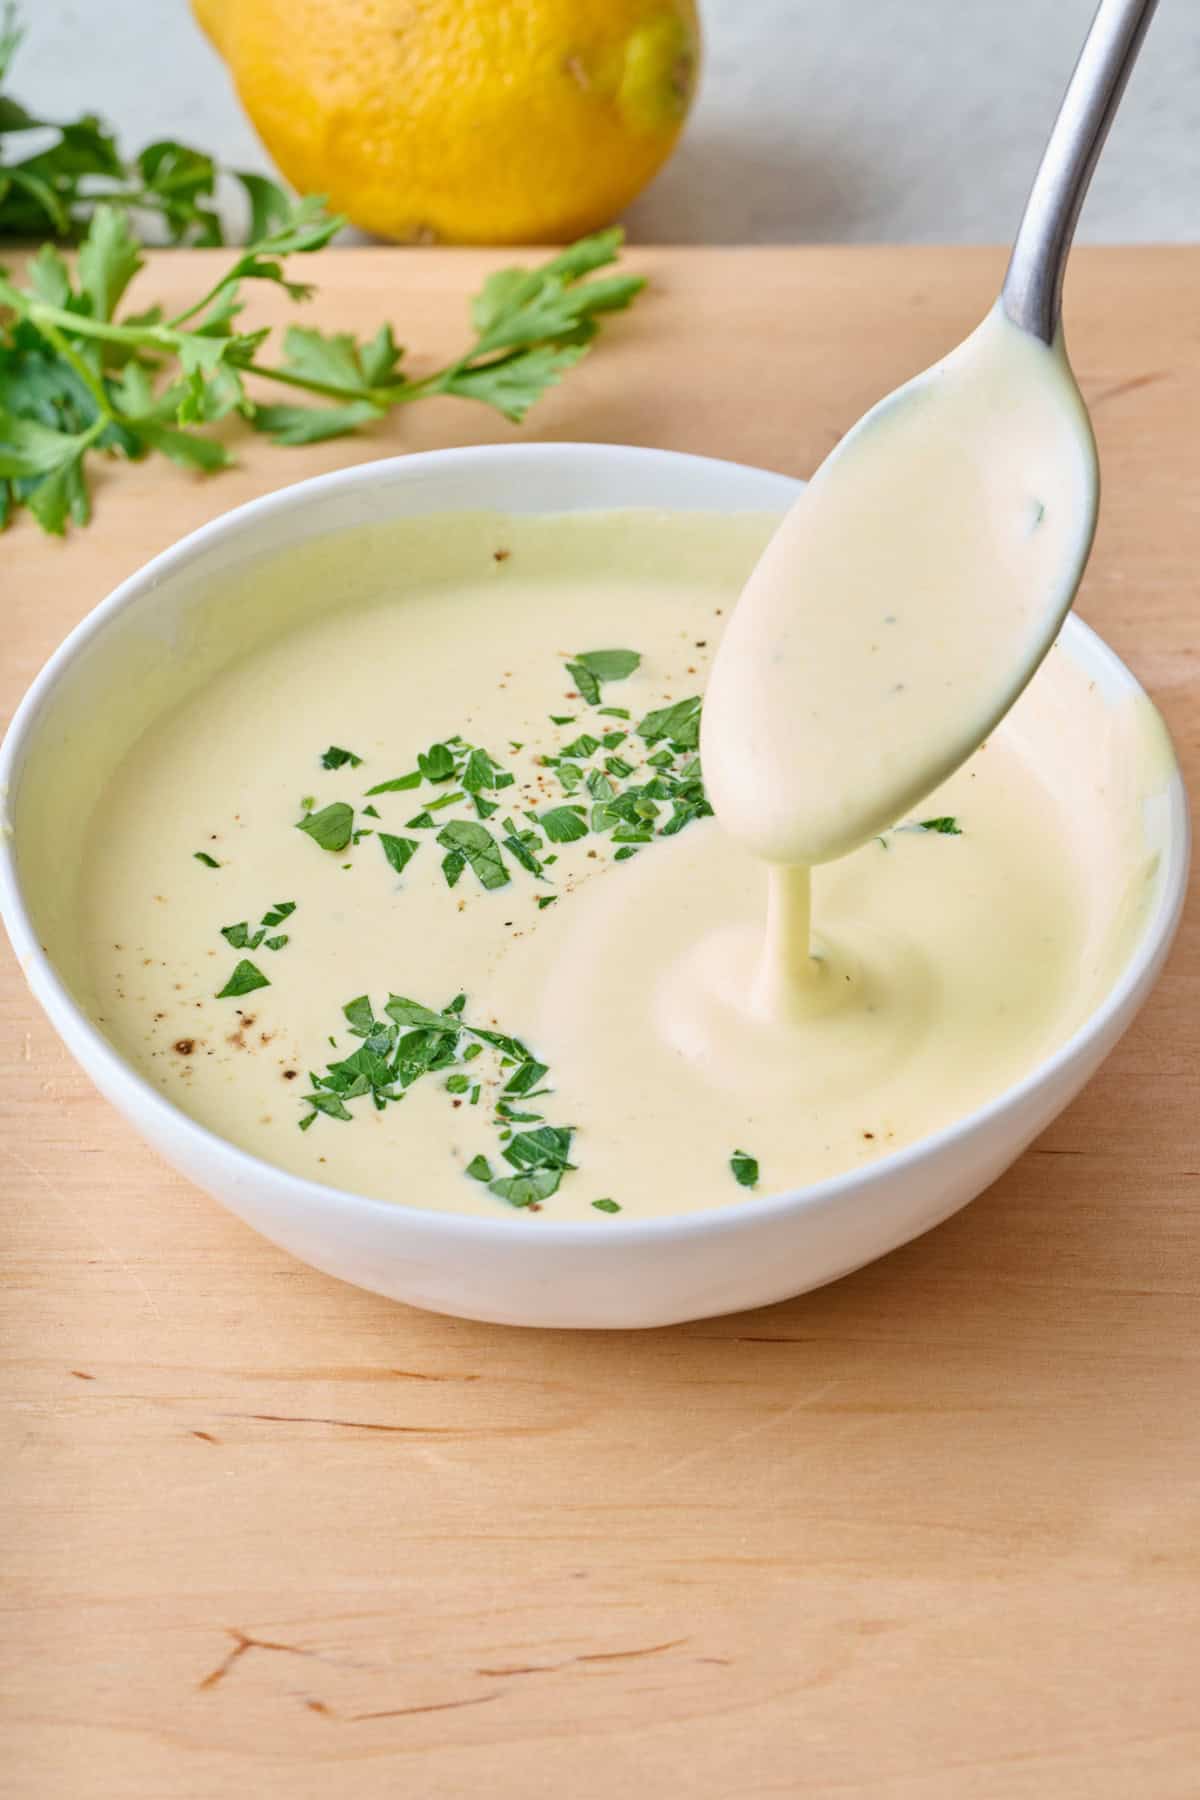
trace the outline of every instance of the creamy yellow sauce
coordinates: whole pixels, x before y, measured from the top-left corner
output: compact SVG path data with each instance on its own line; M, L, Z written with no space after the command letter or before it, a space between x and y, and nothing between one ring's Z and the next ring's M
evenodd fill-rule
M647 714L704 693L715 643L774 520L630 514L400 523L304 548L213 599L183 666L209 668L195 692L164 675L165 705L101 783L76 887L48 860L46 873L82 952L74 984L105 1032L155 1086L202 1123L278 1166L373 1197L529 1222L467 1169L479 1157L496 1177L510 1176L503 1145L495 1104L511 1074L494 1048L421 1078L379 1112L368 1095L349 1101L350 1121L312 1114L310 1073L359 1049L341 1008L366 994L379 1017L390 993L438 1010L463 993L463 1020L518 1038L546 1069L540 1098L509 1103L572 1131L568 1170L539 1216L596 1221L599 1198L631 1218L725 1205L860 1166L949 1123L1023 1075L1077 1025L1110 983L1154 885L1141 840L1138 750L1157 730L1152 709L1112 708L1059 652L985 747L907 820L815 874L811 979L764 963L762 866L709 816L627 851L605 830L556 844L525 815L592 801L584 786L566 794L553 762L582 735L627 734L576 761L584 771L628 763L617 789L651 780L667 743L638 735ZM470 866L448 887L435 832L476 815L469 797L433 811L434 829L408 823L459 783L368 795L367 789L417 768L417 754L457 733L513 775L485 823L499 840L506 816L535 834L541 880L504 854L509 882L489 892ZM639 652L637 671L604 684L599 702L629 711L628 722L586 704L564 664L578 653L618 646ZM302 815L344 800L369 836L332 853L295 826ZM787 917L774 942L808 948L806 893L783 885L772 901ZM295 907L254 950L231 946L221 929L244 921L251 934L282 901ZM153 683L114 694L95 755ZM216 998L243 957L270 982L238 997ZM400 873L382 853L380 831L421 844ZM730 1168L735 1151L757 1160L758 1183L741 1187ZM354 751L361 765L320 766L329 745ZM957 834L919 828L929 818L954 819Z

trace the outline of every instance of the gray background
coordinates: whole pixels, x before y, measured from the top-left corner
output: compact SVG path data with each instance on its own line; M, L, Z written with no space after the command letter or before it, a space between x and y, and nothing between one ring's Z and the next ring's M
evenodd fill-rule
M701 0L708 48L703 89L685 138L673 161L628 215L631 233L642 241L727 243L820 240L998 241L1010 236L1055 106L1092 12L1094 0ZM178 136L240 168L270 168L217 60L182 0L24 0L29 29L12 85L25 104L50 116L97 109L113 123L127 152L158 136ZM1200 0L1162 0L1082 221L1081 236L1096 242L1195 239L1200 211Z

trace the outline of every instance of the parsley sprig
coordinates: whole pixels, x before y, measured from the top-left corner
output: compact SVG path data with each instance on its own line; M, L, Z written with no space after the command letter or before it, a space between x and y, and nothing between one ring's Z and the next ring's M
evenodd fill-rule
M404 353L385 322L369 340L292 325L284 333L282 359L266 359L267 329L241 330L242 285L256 280L280 285L294 301L308 299L313 289L285 274L285 259L323 249L344 222L312 197L270 208L259 234L195 303L168 319L160 306L117 315L142 259L127 208L105 203L95 208L73 272L55 246L45 243L27 266L23 286L0 272L0 391L0 527L17 507L26 506L45 531L58 534L92 516L87 460L96 452L136 460L156 451L193 470L212 473L234 461L229 447L204 429L234 413L281 445L305 444L343 435L383 419L392 407L439 394L478 400L519 424L532 404L587 352L604 313L627 307L645 283L634 275L588 278L617 259L623 234L615 228L580 241L536 269L505 269L490 276L470 307L476 339L452 364L415 379L400 368ZM246 384L249 377L315 397L321 403L263 403Z
M76 241L98 204L117 202L152 224L173 243L220 245L223 241L221 219L213 204L219 172L212 157L172 139L148 144L132 161L123 158L112 130L91 112L67 123L35 117L10 94L0 92L0 236L29 241L44 237ZM289 205L283 190L274 182L258 174L230 172L243 188L250 211L250 237L262 236ZM23 36L17 7L11 1L0 9L0 86L4 85Z

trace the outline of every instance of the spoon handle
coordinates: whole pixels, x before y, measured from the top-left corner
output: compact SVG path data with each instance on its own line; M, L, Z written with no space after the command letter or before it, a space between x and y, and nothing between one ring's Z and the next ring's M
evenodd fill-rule
M1015 325L1052 344L1059 326L1064 270L1079 213L1106 137L1158 0L1101 0L1069 82L1034 181L1014 243L1001 294L1004 310Z

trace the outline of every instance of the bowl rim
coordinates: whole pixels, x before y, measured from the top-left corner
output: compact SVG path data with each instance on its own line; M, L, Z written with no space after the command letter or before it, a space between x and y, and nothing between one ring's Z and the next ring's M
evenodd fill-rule
M514 1218L484 1217L373 1197L294 1173L244 1149L199 1122L154 1088L102 1033L71 994L34 931L18 877L13 834L6 820L0 831L0 914L26 982L73 1054L78 1042L85 1073L97 1062L133 1120L149 1113L166 1137L179 1136L197 1153L189 1162L226 1160L232 1179L285 1190L305 1204L392 1222L394 1228L433 1231L487 1245L522 1245L545 1250L719 1235L834 1204L847 1195L869 1193L1021 1107L1026 1099L1087 1053L1155 973L1170 946L1186 899L1191 841L1189 809L1178 756L1168 734L1173 765L1166 786L1166 841L1158 899L1126 963L1102 1000L1065 1041L1016 1082L963 1116L862 1168L846 1170L816 1182L721 1206L636 1219L539 1220L536 1238L513 1239ZM194 530L135 570L85 615L50 656L20 701L0 747L0 795L5 801L40 715L64 673L115 618L180 569L203 557L210 546L261 520L306 506L314 496L416 476L431 464L560 461L631 463L641 461L756 477L786 500L805 484L794 477L746 463L645 446L546 441L537 443L464 446L378 459L297 481L234 507ZM1139 680L1098 634L1072 611L1060 635L1106 669L1118 687L1147 698Z

